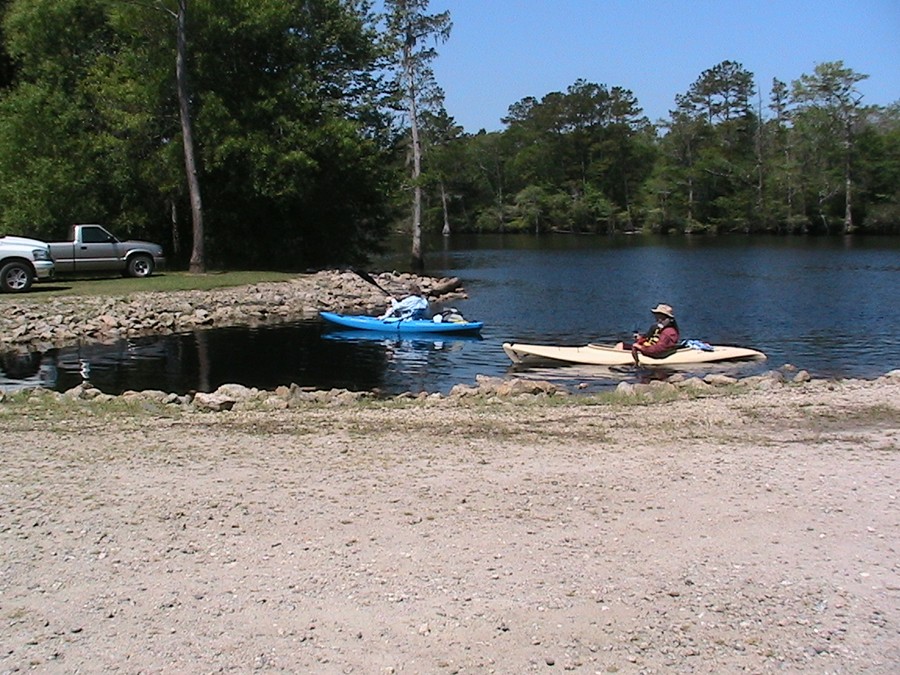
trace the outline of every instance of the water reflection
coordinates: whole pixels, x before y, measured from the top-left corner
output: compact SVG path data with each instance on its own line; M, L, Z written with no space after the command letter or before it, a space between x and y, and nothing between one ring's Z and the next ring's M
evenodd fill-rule
M322 334L323 340L332 341L346 349L345 358L365 360L384 364L384 377L382 387L386 393L396 393L400 391L408 391L414 393L440 391L442 378L453 369L453 358L462 351L467 343L477 343L483 339L479 336L457 335L441 335L433 333L390 333L354 330L330 330Z
M58 379L56 366L52 358L37 352L29 353L13 353L0 354L0 391L10 392L28 388L41 387L51 389L55 387Z
M155 389L182 394L191 391L212 391L224 383L235 383L267 390L294 384L324 389L337 388L393 393L447 391L454 385L451 378L466 345L480 342L478 336L394 334L325 330L319 319L266 327L201 330L183 334L154 336L52 349L43 354L4 355L0 385L4 390L41 386L63 392L86 381L108 394L119 394L127 390Z
M129 389L165 389L166 385L178 381L181 353L171 341L152 337L119 340L111 343L91 343L49 350L40 356L54 373L54 382L45 386L60 391L64 391L84 382L89 382L107 393L117 394Z

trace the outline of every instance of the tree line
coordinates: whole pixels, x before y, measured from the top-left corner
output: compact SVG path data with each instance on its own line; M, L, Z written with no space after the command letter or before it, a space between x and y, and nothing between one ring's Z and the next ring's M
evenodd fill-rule
M502 131L469 135L452 126L452 119L434 117L430 175L437 186L432 199L432 225L471 231L671 232L744 232L799 233L900 232L900 102L887 107L865 106L857 86L865 77L840 62L825 62L788 84L775 78L766 101L756 90L753 74L737 62L724 61L703 72L676 101L667 118L651 124L631 90L578 80L565 91L522 100L510 106Z
M385 0L381 15L363 0L0 0L0 224L4 232L59 240L72 222L100 222L121 233L162 242L176 264L294 269L360 261L377 251L392 227L406 227L413 235L413 259L421 255L421 231L615 232L619 231L900 232L900 106L866 107L856 87L864 77L839 62L822 64L789 84L775 80L765 103L755 90L753 74L730 60L706 70L677 100L667 120L650 122L630 90L578 80L565 91L512 103L500 132L465 133L443 107L443 94L429 69L438 44L450 37L450 14L428 15L428 0Z

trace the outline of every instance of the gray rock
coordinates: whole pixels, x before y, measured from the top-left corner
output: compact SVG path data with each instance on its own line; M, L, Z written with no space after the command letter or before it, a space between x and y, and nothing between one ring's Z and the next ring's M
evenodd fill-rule
M738 382L737 378L718 373L712 373L706 375L703 379L706 383L715 386L725 386L734 384Z
M649 383L650 388L655 392L665 392L663 393L673 392L677 391L675 384L667 381L662 381L654 380Z
M259 390L234 383L227 383L220 386L214 393L217 395L237 401L242 401L250 399L258 395Z
M201 411L216 412L231 410L237 402L233 399L217 394L198 392L193 399L193 404L196 409Z
M461 398L478 394L479 389L463 383L460 383L453 386L448 395L453 398Z
M681 381L675 383L676 387L683 389L689 389L699 391L707 391L712 389L713 387L698 377L688 377Z
M628 382L622 382L618 383L615 390L617 394L626 395L634 395L635 393L634 385Z
M157 402L164 403L168 400L171 395L170 393L159 390L144 390L139 392L127 392L123 395L133 395L140 398Z
M84 382L68 390L64 394L64 396L71 399L86 400L92 400L103 393L88 382Z

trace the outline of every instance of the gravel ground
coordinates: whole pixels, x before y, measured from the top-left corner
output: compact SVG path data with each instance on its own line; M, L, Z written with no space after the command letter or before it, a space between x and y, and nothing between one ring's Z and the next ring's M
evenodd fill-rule
M0 404L3 455L0 473L0 672L40 672L581 673L900 673L900 380L886 376L872 382L813 382L770 390L648 402L622 396L394 401L207 414L147 403L61 401L44 394L13 396Z

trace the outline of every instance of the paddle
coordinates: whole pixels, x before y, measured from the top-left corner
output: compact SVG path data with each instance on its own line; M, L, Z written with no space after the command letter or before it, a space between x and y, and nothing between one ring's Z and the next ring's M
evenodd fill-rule
M361 270L356 269L352 267L349 270L358 276L365 281L373 285L387 295L393 298L393 294L389 292L376 282L374 278L366 272Z

